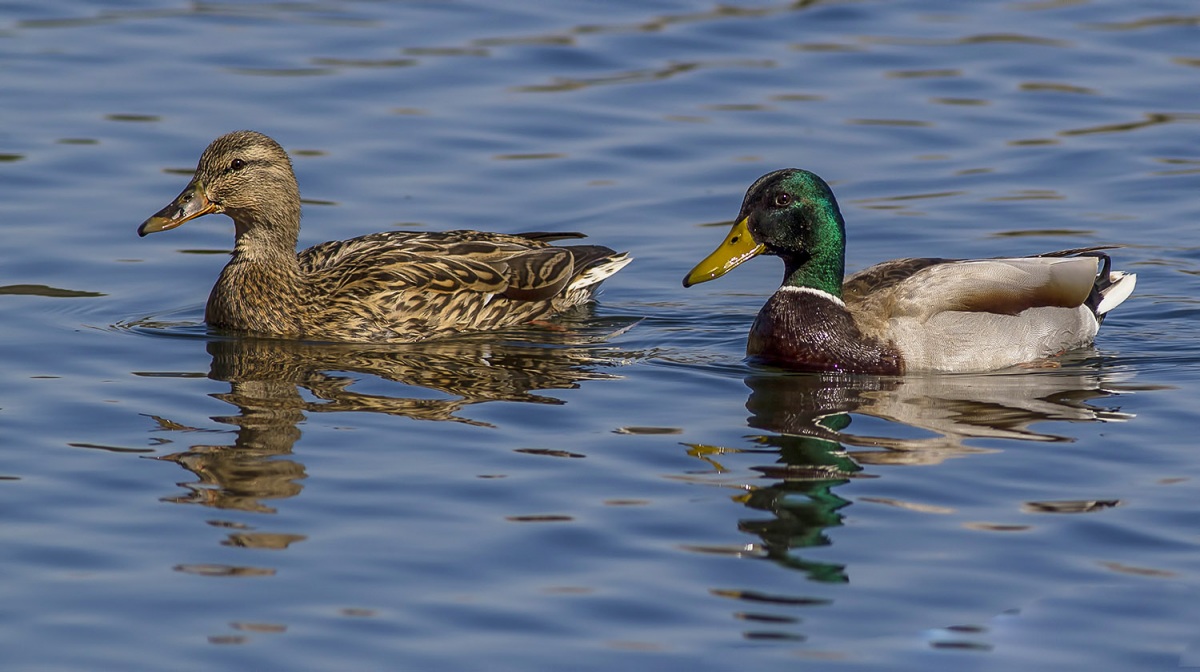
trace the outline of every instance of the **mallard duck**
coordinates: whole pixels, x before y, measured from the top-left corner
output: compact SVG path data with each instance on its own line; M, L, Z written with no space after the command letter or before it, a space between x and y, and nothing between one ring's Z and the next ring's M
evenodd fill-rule
M766 174L750 186L731 231L722 244L684 278L684 287L714 279L755 256L766 253L783 258L784 282L760 311L750 331L746 352L755 361L800 370L892 374L922 371L985 371L1038 361L1091 344L1105 315L1130 296L1137 276L1112 270L1105 246L1065 250L1026 257L973 260L918 258L887 261L844 278L845 224L832 190L819 176L805 170L787 169Z
M224 213L235 223L235 246L208 299L204 318L211 326L222 329L316 340L410 342L449 334L511 327L542 319L591 300L599 284L631 261L627 255L598 245L550 246L549 241L585 237L577 233L526 233L513 235L464 230L441 232L391 231L320 244L296 254L301 212L299 189L288 154L271 137L252 131L236 131L215 139L201 155L193 178L175 200L139 226L139 236L171 229L206 214Z

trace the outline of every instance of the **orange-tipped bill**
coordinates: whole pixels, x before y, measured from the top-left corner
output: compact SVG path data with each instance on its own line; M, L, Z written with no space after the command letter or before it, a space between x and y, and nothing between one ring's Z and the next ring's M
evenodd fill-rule
M184 190L181 194L168 205L140 225L138 229L139 236L169 230L177 227L188 221L204 215L219 212L219 206L211 201L205 196L203 186L197 182L193 181Z
M748 218L744 218L734 224L730 233L717 249L694 267L684 279L683 284L686 287L718 278L742 263L762 253L766 249L764 245L753 240L748 227Z

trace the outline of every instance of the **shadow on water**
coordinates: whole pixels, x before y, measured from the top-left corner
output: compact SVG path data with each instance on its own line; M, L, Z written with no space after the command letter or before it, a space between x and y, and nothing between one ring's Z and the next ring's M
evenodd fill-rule
M616 353L599 344L612 333L610 329L601 334L573 331L539 332L539 341L497 340L481 337L396 346L312 343L252 337L207 340L207 349L213 360L207 377L229 383L230 391L212 395L236 408L238 413L212 417L216 422L237 428L233 444L197 444L184 451L156 458L176 463L198 476L197 482L183 485L190 491L169 501L267 513L275 511L263 502L296 496L306 475L304 465L290 456L302 433L300 426L309 414L335 412L371 412L422 420L451 421L486 427L491 425L459 415L470 405L494 400L557 405L565 402L536 391L575 388L583 381L620 378L599 368L612 365ZM207 431L155 416L160 428L167 431ZM360 384L373 392L357 390Z
M725 471L721 455L750 454L775 457L772 463L749 466L769 483L745 483L738 502L771 516L739 520L739 529L761 538L760 556L805 572L812 580L837 583L850 580L846 566L805 560L797 550L831 545L825 530L843 525L844 508L853 503L835 490L855 479L881 477L869 471L873 465L934 465L948 459L993 451L968 445L968 439L1010 439L1045 442L1071 442L1075 439L1037 426L1049 422L1128 421L1135 416L1094 402L1116 396L1117 378L1107 373L1054 371L977 375L918 376L895 378L767 373L748 375L747 426L766 433L747 436L753 447L739 448L689 444L689 454L709 462L720 473ZM1082 512L1115 505L1119 502L1054 501L1025 503L1039 511ZM856 433L850 429L855 422L868 425L870 432ZM903 506L919 506L897 501L872 500Z

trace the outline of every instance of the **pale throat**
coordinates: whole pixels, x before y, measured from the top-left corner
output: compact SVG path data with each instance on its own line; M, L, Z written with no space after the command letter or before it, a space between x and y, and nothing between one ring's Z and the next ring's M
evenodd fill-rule
M296 247L298 239L298 231L281 230L278 226L253 221L235 220L235 243L234 256L250 261L269 261L275 263L283 262L289 265L296 263Z

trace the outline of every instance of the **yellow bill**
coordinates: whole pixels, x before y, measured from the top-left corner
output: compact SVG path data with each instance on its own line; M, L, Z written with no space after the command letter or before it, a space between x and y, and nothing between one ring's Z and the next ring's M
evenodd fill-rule
M684 288L720 277L744 262L762 253L766 249L764 245L753 240L748 227L748 217L736 222L726 238L717 249L693 268L683 280Z

